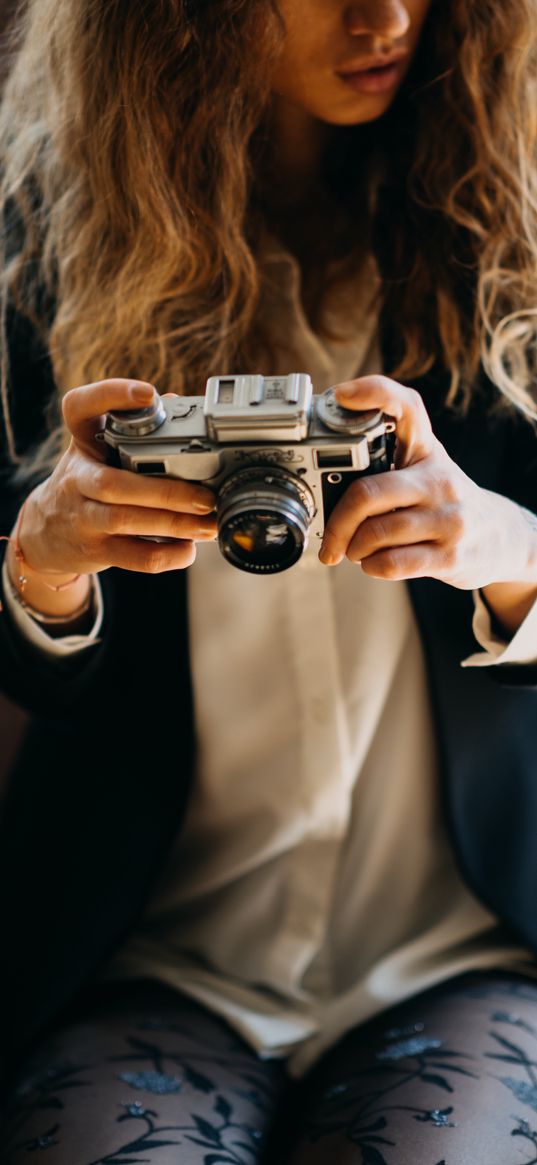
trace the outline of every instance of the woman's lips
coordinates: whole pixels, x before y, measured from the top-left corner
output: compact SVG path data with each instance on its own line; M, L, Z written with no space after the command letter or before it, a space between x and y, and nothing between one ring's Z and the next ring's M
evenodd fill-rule
M390 65L360 72L345 74L338 74L341 80L356 92L367 93L374 93L387 91L395 85L402 71L402 60Z

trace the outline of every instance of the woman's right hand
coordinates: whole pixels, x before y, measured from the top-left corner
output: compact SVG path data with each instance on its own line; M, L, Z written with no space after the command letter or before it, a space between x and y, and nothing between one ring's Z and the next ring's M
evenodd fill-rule
M95 440L95 434L103 429L108 411L148 406L156 390L145 382L125 379L109 379L68 390L62 401L63 417L72 437L70 444L49 477L33 490L27 499L20 536L20 547L30 570L43 576L87 574L114 567L151 574L188 567L195 560L195 540L213 540L216 536L215 499L210 490L191 482L168 478L151 478L105 464L106 447ZM178 539L175 544L143 540L142 535Z

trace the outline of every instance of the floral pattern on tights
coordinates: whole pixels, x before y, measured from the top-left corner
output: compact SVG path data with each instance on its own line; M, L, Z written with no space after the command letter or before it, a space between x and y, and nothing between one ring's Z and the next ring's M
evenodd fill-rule
M417 1122L433 1130L433 1138L438 1137L438 1152L426 1165L449 1165L449 1131L460 1128L460 1114L457 1109L457 1086L489 1076L512 1098L513 1108L505 1133L524 1154L525 1165L537 1165L537 984L506 980L489 983L474 980L458 991L464 997L485 1002L482 1033L487 1045L471 1053L429 1027L423 1018L410 1012L410 1021L384 1031L369 1049L363 1067L338 1072L336 1060L330 1082L320 1086L299 1129L302 1143L314 1144L336 1133L357 1150L356 1165L395 1165L404 1122ZM255 1165L262 1159L267 1130L276 1108L276 1085L260 1061L244 1048L231 1032L213 1047L210 1042L196 1044L196 1022L173 1023L158 1016L146 1015L125 1034L123 1052L103 1056L124 1094L119 1093L115 1126L125 1134L114 1138L114 1150L79 1161L75 1165L136 1165L159 1160L161 1150L174 1146L198 1147L200 1165ZM9 1162L14 1165L61 1144L64 1114L75 1089L79 1094L91 1085L93 1064L63 1060L26 1076L17 1093L15 1123L10 1125ZM177 1095L186 1098L175 1121L163 1118L159 1101ZM235 1107L239 1099L248 1102L249 1120ZM24 1128L33 1117L33 1136L24 1136ZM233 1072L223 1085L220 1070ZM429 1103L420 1105L421 1091ZM163 1048L163 1032L170 1042ZM424 1085L417 1096L415 1085Z
M162 1122L157 1109L139 1100L124 1100L116 1120L121 1125L136 1123L126 1140L112 1152L85 1161L83 1165L135 1165L151 1160L146 1154L169 1146L190 1143L207 1150L200 1158L204 1165L253 1165L258 1159L265 1132L255 1125L234 1120L233 1093L247 1100L262 1115L272 1110L274 1103L271 1086L259 1063L250 1056L241 1055L233 1041L216 1051L210 1050L191 1053L162 1049L157 1041L132 1035L125 1038L129 1052L105 1057L109 1064L144 1063L142 1070L116 1072L116 1078L135 1091L148 1093L156 1097L189 1090L212 1098L212 1111L210 1117L192 1112L190 1120L171 1124ZM54 1109L60 1113L65 1107L64 1093L69 1089L89 1087L92 1064L58 1064L27 1077L17 1096L17 1125L20 1130L37 1111ZM10 1160L24 1160L25 1154L50 1148L61 1143L61 1119L37 1137L15 1139L11 1127L9 1144ZM211 1075L211 1066L218 1062L224 1069L232 1056L233 1075L239 1075L242 1084L231 1088L229 1098L223 1097ZM151 1017L137 1025L139 1029L174 1032L191 1039L194 1034L187 1024L172 1024ZM180 1071L179 1075L166 1070L167 1062Z

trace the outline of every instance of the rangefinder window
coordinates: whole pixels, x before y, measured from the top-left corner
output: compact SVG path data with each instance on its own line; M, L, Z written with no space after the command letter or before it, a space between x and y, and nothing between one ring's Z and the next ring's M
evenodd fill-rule
M218 390L218 404L229 404L233 403L234 395L235 383L234 379L220 379Z
M166 463L159 461L139 461L141 462L135 463L134 470L139 473L146 475L167 474Z
M352 468L353 464L352 452L350 449L326 448L319 448L316 453L317 466L319 469L328 468Z

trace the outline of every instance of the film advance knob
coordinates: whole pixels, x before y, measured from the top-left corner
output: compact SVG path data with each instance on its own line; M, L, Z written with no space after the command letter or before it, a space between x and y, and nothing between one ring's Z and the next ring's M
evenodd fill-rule
M340 405L336 398L334 388L329 388L317 398L317 415L327 429L335 433L353 435L360 435L375 427L382 419L382 410L374 409L357 411L346 409Z

